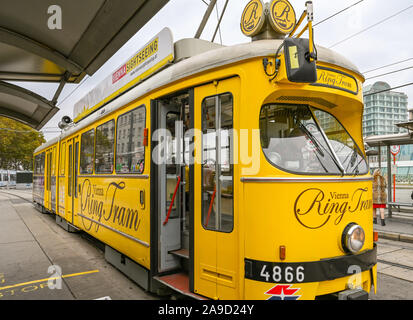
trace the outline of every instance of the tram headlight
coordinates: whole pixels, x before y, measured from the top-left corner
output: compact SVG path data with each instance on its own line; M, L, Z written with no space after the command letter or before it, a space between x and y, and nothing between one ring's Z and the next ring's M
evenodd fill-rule
M365 240L365 234L363 228L359 225L355 223L349 223L344 230L342 237L342 246L343 248L346 252L357 253L361 250L364 244Z

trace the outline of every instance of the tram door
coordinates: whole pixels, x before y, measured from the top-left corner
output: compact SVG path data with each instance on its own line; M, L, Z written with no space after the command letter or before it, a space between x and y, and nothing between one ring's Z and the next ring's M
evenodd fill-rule
M75 217L75 210L76 200L78 196L78 188L77 184L78 179L77 175L78 171L79 153L79 144L78 137L68 140L66 144L66 162L67 166L66 183L66 201L65 205L66 211L66 221L73 225Z
M54 147L50 150L49 154L49 158L48 167L49 168L48 175L48 187L50 206L51 211L56 212L56 174L57 176L56 169L56 147Z
M66 180L67 172L67 168L66 157L67 159L66 153L67 151L66 142L61 142L59 149L59 159L58 172L56 172L58 179L58 189L57 191L58 195L57 214L62 217L65 217L66 198L67 190L66 188L67 184Z
M188 254L189 248L188 209L186 198L187 196L186 190L188 177L188 172L184 163L184 145L183 140L186 123L185 114L189 115L188 94L183 94L173 97L161 99L157 101L157 108L158 112L157 121L157 131L153 138L158 141L158 145L154 151L157 165L157 178L158 228L158 272L163 272L175 269L184 269L182 257Z
M52 151L51 149L47 151L46 150L45 169L45 175L44 196L44 207L50 210L51 208L51 171L52 155Z
M236 203L237 195L234 191L237 187L237 178L234 174L234 156L237 152L234 143L236 135L233 130L234 126L234 116L239 102L240 79L235 77L230 79L215 82L195 89L194 103L195 113L195 127L202 130L202 141L195 141L194 197L194 292L217 299L239 299L240 273L239 248L237 207Z
M45 176L44 199L44 207L52 211L56 211L56 179L55 168L56 146L45 152L46 157L45 162Z

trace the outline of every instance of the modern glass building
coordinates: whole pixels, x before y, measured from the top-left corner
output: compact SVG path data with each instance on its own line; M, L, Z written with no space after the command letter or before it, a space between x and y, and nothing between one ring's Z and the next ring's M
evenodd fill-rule
M368 85L364 87L364 98L363 135L364 137L380 135L389 135L407 132L408 131L395 125L398 123L407 122L409 118L408 111L408 97L405 93L392 91L382 92L391 88L389 84L385 82L377 82L372 85ZM413 155L413 145L402 145L399 153L397 156L397 162L401 165L398 169L397 174L403 175L407 174L406 170L409 170L409 175L413 177L413 169L412 165ZM386 150L382 147L381 151L383 164L385 165ZM372 162L377 162L378 158L376 155L370 158ZM376 94L368 95L375 92L381 92ZM406 162L402 166L401 162Z
M364 100L363 131L364 136L395 134L399 133L406 132L406 129L400 128L395 125L397 123L408 121L408 97L405 93L390 91L380 93L372 95L368 95L372 93L391 89L390 85L385 82L377 82L372 85L367 85L364 89L364 96L365 94Z

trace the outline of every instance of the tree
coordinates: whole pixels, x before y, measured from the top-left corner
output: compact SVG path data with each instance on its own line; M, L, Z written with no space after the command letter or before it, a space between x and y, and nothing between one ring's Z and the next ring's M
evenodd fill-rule
M25 170L33 170L33 153L36 148L46 141L42 133L29 127L26 125L14 120L0 116L0 168L4 169L15 170L19 169L20 165Z

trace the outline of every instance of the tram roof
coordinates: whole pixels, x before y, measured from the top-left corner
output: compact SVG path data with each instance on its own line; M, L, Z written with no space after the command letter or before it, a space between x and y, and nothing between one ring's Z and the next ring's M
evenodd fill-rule
M35 150L35 153L49 146L79 130L91 124L110 113L111 113L142 96L171 83L202 72L253 58L270 56L274 55L277 48L281 45L283 40L262 40L231 46L220 46L213 43L207 44L205 40L195 39L184 39L175 43L175 52L180 53L175 58L176 63L157 73L148 79L129 90L117 98L111 101L83 120L67 129L59 136L47 142ZM318 61L338 66L354 72L364 79L356 66L343 56L332 50L317 45L318 57Z
M2 0L0 14L0 115L18 120L36 129L41 129L48 120L59 110L55 105L64 85L68 83L79 83L86 74L91 76L160 10L169 0L68 0L56 0L52 2L48 0L24 1ZM51 101L17 85L13 85L5 81L59 82L59 86ZM61 29L57 22L61 17Z

